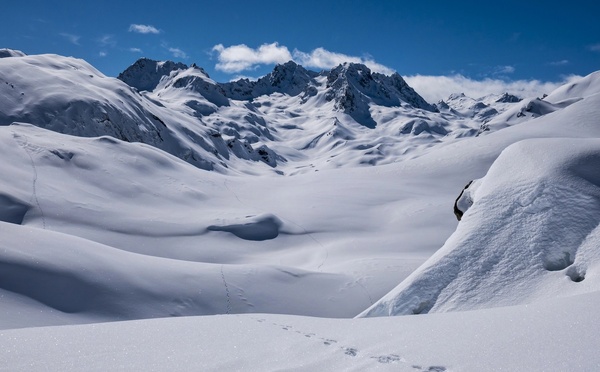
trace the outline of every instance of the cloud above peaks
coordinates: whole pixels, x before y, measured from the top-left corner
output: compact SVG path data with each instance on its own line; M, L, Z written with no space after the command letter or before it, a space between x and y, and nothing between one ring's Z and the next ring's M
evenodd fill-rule
M234 45L229 47L225 47L221 44L215 45L212 49L217 55L218 62L215 67L218 70L228 73L238 73L245 70L252 70L260 65L279 64L292 60L292 56L287 47L280 46L277 42L270 44L264 44L256 49L251 48L244 44Z
M479 98L489 94L499 94L507 92L524 98L529 97L538 97L544 94L548 94L559 86L582 77L574 75L565 77L563 81L555 82L544 82L537 80L522 80L508 81L500 79L494 79L488 78L481 80L475 80L459 74L447 76L427 76L423 75L403 76L407 83L426 100L431 103L435 103L441 100L445 100L451 93L463 93L468 96L474 98Z
M345 62L358 63L364 64L373 71L389 75L394 73L394 70L376 62L371 58L358 57L329 51L322 48L317 48L308 54L295 49L293 55L295 61L303 66L321 69L329 69L337 66Z
M187 52L186 54L184 51L179 48L177 48L169 47L168 50L175 58L179 58L186 59L188 58Z
M372 71L388 74L392 74L394 70L376 62L371 57L357 57L329 51L323 48L317 48L310 52L304 52L296 49L292 52L286 47L275 42L270 44L264 44L256 48L251 48L244 44L235 45L227 47L221 44L216 45L212 48L212 52L216 54L218 62L215 67L217 70L229 73L239 73L243 71L252 70L262 65L266 65L281 64L286 62L292 60L308 68L327 69L335 67L340 64L346 62L362 63L369 67Z
M144 34L159 34L161 31L153 26L152 25L132 24L131 24L129 28L129 32L132 32Z

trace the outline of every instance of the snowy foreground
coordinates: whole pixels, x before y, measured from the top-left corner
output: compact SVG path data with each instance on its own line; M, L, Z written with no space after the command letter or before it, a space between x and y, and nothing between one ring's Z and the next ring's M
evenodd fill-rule
M600 299L600 72L563 86L543 99L487 98L476 101L457 94L433 108L399 78L373 74L359 66L344 65L320 75L287 63L256 83L246 81L217 85L199 67L143 61L129 69L125 81L148 89L141 93L119 80L107 78L83 61L56 56L28 56L4 49L0 64L0 213L0 371L150 370L167 371L230 370L571 371L600 371L600 324L595 317ZM457 204L464 214L458 223L452 211L455 200L470 181ZM37 86L52 86L50 93Z
M596 315L600 294L596 293L522 306L420 316L345 320L268 314L227 315L161 319L53 327L31 328L0 331L0 344L2 348L2 368L6 370L88 370L92 371L119 370L163 371L168 370L238 370L242 371L301 370L361 371L365 370L424 371L593 371L598 369L598 335L600 331Z

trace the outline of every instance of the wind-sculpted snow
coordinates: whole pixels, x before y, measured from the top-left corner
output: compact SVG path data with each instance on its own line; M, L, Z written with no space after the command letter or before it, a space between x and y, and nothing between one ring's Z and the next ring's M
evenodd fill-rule
M147 66L128 69L133 87L102 75L81 60L49 55L25 56L12 52L0 61L0 159L0 370L368 370L445 371L598 369L598 323L592 315L600 302L600 228L600 96L595 73L542 98L490 95L472 100L458 94L429 111L398 77L370 73L364 66L342 65L329 86L330 71L313 73L292 62L281 65L256 82L215 83L201 68L146 60ZM376 319L348 319L364 312L370 315L409 314L471 309L476 311ZM354 119L347 91L375 125L366 126ZM104 109L114 125L97 120ZM462 215L460 223L453 214L454 202Z
M600 256L596 248L600 243L600 140L549 139L518 142L504 150L483 179L474 182L466 191L472 200L472 206L467 209L456 231L439 251L400 285L362 315L367 316L400 315L475 309L528 303L553 296L565 296L600 290Z
M10 49L6 48L0 48L0 58L15 57L22 57L27 55L21 51L17 50Z

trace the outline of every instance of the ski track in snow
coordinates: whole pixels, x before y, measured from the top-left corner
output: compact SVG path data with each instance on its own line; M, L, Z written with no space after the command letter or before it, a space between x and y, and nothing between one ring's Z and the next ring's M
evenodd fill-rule
M40 203L37 192L38 171L32 156L30 152L27 148L29 144L26 138L24 142L19 141L20 136L13 132L12 131L13 138L19 147L23 149L27 155L29 157L33 172L32 189L32 200L37 207L40 213L42 224L43 229L46 229L46 220L45 215Z

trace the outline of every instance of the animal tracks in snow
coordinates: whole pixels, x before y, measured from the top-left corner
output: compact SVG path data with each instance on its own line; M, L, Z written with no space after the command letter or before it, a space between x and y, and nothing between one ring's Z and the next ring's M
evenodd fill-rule
M294 326L276 323L270 323L271 325L300 336L304 336L305 339L313 340L320 343L325 347L337 347L345 356L352 357L360 357L367 358L381 364L405 363L409 363L406 359L397 354L392 353L384 355L368 355L365 353L361 353L358 347L346 346L337 340L330 338L322 337L314 332L306 332L294 328ZM429 372L448 372L449 370L443 366L429 366L425 367L414 364L410 366L416 371ZM257 318L256 321L260 323L265 323L267 319L261 318Z

